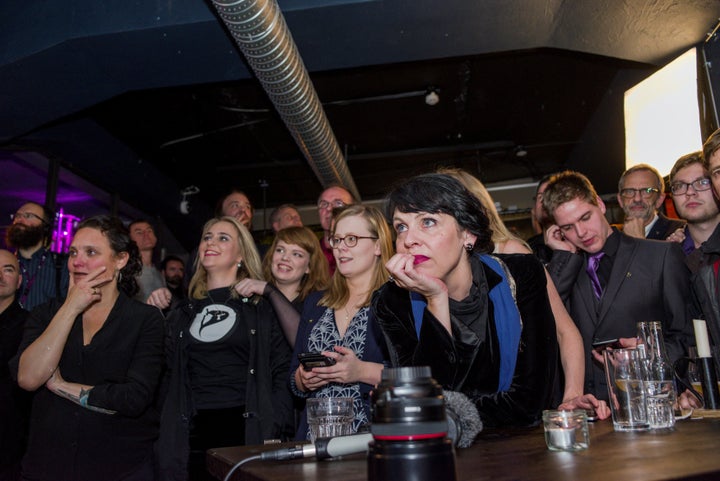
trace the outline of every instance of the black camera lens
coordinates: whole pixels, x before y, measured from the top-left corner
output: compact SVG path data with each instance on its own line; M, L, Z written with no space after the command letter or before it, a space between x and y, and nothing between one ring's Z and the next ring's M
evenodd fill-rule
M431 436L444 437L447 430L444 401L442 395L442 388L431 376L430 368L426 366L385 369L382 374L381 382L372 394L372 418L371 431L376 440L388 438L395 440L402 438L409 440L417 436Z
M382 373L381 383L372 393L372 416L371 431L373 436L368 455L368 481L395 481L399 479L409 479L415 481L443 479L454 480L455 476L454 452L452 443L447 437L448 426L442 388L431 376L431 370L428 366L387 368Z

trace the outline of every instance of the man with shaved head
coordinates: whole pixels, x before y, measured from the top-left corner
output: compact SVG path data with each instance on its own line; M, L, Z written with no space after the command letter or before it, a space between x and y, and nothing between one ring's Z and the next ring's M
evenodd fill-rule
M0 418L0 473L0 479L19 479L20 461L24 452L27 433L27 423L30 402L29 394L20 389L10 375L8 361L16 354L21 341L23 328L28 314L19 304L16 299L16 294L22 282L19 261L14 254L6 250L0 249L0 404L2 411Z

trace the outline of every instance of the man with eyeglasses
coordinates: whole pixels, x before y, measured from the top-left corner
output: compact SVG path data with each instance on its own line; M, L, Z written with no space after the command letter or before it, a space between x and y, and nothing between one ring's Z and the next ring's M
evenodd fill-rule
M618 203L625 213L625 220L620 229L626 234L634 237L660 240L664 240L679 228L683 227L686 222L670 219L658 211L665 199L664 184L663 178L656 169L647 164L638 164L628 169L621 175L618 185Z
M323 238L321 240L321 246L324 254L328 261L331 276L334 273L336 265L331 244L329 239L332 226L333 214L333 209L343 208L354 203L355 199L349 191L343 187L338 185L334 185L325 189L319 196L317 205L319 218L321 226L324 232Z
M720 222L716 220L716 226L708 238L688 258L694 257L696 261L690 268L694 271L691 279L694 296L696 311L693 315L706 320L714 350L720 345L720 306L718 302L720 263ZM720 128L708 137L703 147L702 157L705 175L709 175L712 191L708 190L697 192L695 197L713 192L716 199L720 199ZM697 180L688 178L685 182L694 182L687 192L694 187ZM701 188L704 188L706 184L702 184ZM714 357L718 354L715 350Z
M694 270L701 254L697 249L708 240L720 221L720 210L717 199L712 190L712 183L707 170L704 164L702 152L698 151L680 157L673 166L670 175L670 188L673 195L673 202L678 215L687 222L686 226L677 230L667 238L667 240L681 243L683 250L687 256L686 262L690 268Z
M29 311L38 305L56 297L64 298L67 293L69 281L69 275L67 265L67 256L51 252L49 245L51 241L54 215L49 209L35 202L25 202L12 217L12 224L6 231L6 242L9 247L16 249L16 255L18 259L22 276L22 283L18 292L18 301L22 307Z

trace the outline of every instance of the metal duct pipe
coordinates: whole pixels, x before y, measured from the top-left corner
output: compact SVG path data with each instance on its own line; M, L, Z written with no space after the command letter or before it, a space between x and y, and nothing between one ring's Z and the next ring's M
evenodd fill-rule
M315 90L276 0L210 0L256 75L314 172L324 187L334 183L339 183L347 187L356 198L361 198Z

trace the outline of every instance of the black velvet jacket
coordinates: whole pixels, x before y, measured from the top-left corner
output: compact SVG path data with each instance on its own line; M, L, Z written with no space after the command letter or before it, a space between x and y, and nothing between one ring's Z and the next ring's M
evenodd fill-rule
M489 289L501 281L501 277L475 257L471 258L474 285L469 298L459 303L451 302L452 337L429 311L425 308L419 340L415 329L409 292L389 281L375 293L372 304L377 321L385 336L392 366L426 365L431 366L433 377L446 389L462 392L474 402L486 426L523 426L536 424L540 421L543 409L550 407L558 357L555 323L547 295L545 271L539 261L532 255L496 255L506 265L516 283L516 301L522 321L522 330L517 361L510 389L504 392L497 392L500 358L499 343L494 326L503 319L495 319L493 305L488 296ZM482 312L470 323L458 311L468 304L478 305Z

